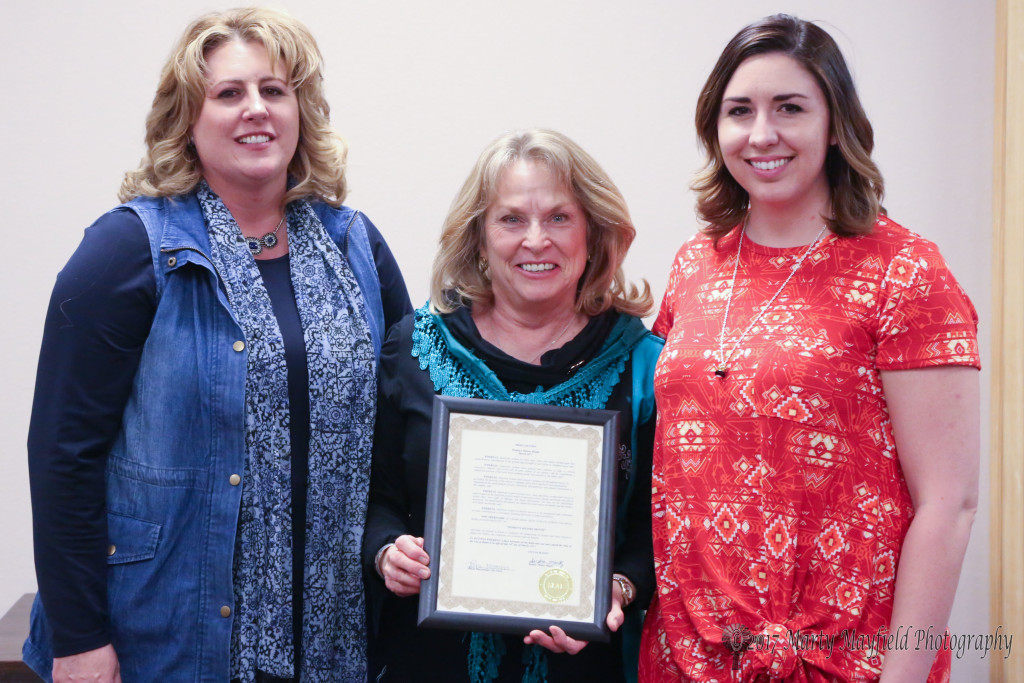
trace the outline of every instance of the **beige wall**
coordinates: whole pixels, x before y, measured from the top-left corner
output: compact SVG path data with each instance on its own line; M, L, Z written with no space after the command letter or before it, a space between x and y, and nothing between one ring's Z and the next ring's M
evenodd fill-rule
M692 122L696 93L726 40L746 22L781 9L821 21L843 46L876 131L877 159L887 181L887 208L895 219L937 242L981 313L986 388L990 350L993 97L995 2L907 2L834 0L698 2L519 0L513 4L459 0L370 2L295 0L278 4L310 24L325 53L334 122L351 142L349 203L367 212L389 238L417 304L426 298L428 269L441 218L481 147L503 129L539 125L557 128L575 138L605 166L629 200L640 233L626 266L631 276L648 278L659 298L674 249L696 229L687 182L700 163ZM144 118L161 63L186 22L201 11L238 2L143 3L125 0L67 1L13 4L5 13L5 39L0 43L5 67L0 163L4 256L0 274L0 317L6 324L0 368L0 435L7 447L0 459L0 610L34 587L24 446L43 317L53 279L91 221L114 203L121 173L139 160ZM987 460L979 515L950 627L959 634L989 631L989 501ZM970 652L957 665L955 680L981 680L989 664Z
M990 622L993 628L1003 627L1012 633L1024 632L1024 492L1024 347L1024 272L1020 267L1024 260L1024 199L1019 190L1024 182L1024 56L1020 49L1024 44L1024 0L1000 0L997 4L997 29L995 75L993 219L992 376L991 413L992 422L991 473L991 515ZM991 680L995 683L1021 683L1024 679L1024 668L1017 662L996 659L992 661Z

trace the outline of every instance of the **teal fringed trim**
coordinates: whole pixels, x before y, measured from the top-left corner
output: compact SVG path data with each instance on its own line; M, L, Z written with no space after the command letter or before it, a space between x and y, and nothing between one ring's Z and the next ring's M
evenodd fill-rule
M546 650L536 645L530 645L524 648L522 662L525 668L521 683L547 683L548 665Z
M505 643L499 634L472 632L470 636L470 647L467 661L470 683L490 683L498 677L500 662L506 652Z
M416 311L413 335L412 355L418 358L420 370L428 370L435 392L446 396L478 398L489 398L495 400L511 400L510 396L495 376L493 385L484 388L453 356L450 346L455 346L467 356L469 363L483 365L472 353L450 338L440 319L433 316L426 305Z
M507 651L502 636L494 633L472 632L470 636L470 645L467 663L470 683L490 683L498 677L501 661ZM542 647L531 645L523 649L522 663L524 667L522 683L547 683L548 663L546 652Z
M612 391L619 381L631 352L646 334L641 321L623 315L610 334L605 346L600 353L566 381L545 391L541 389L529 394L508 391L493 372L469 350L453 338L441 318L430 313L428 305L417 310L414 327L412 355L418 358L420 368L428 371L435 391L446 396L486 399L593 409L604 408Z

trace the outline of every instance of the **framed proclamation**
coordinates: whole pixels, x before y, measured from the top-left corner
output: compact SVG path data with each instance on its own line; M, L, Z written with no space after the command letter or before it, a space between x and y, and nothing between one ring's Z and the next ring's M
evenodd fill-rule
M604 642L610 637L605 622L610 607L615 505L615 452L618 436L618 412L438 396L434 398L424 547L430 557L431 577L421 584L418 620L420 626L526 635L529 631L559 625L571 638Z

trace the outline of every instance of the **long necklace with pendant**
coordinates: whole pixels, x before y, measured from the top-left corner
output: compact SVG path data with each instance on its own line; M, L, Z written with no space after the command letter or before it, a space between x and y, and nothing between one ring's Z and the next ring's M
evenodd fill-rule
M719 338L718 363L713 373L715 377L722 379L726 377L728 370L728 364L732 359L742 342L748 334L775 302L807 257L812 253L827 230L827 225L823 227L814 240L799 258L782 284L770 299L761 309L736 340L728 354L724 351L727 326L733 295L735 288L745 231L744 223L739 238L732 278L721 330Z
M557 336L542 349L530 362L532 365L540 361L541 356L554 346L557 341L559 341L576 319L576 315L575 312L566 325Z
M244 237L249 249L254 256L260 254L264 248L269 249L273 249L278 243L277 233L285 222L286 216L283 216L273 231L267 233L261 237Z

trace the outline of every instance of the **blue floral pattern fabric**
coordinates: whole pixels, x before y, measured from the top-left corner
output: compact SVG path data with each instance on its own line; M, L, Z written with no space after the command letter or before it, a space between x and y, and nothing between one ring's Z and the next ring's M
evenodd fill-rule
M363 586L359 558L368 497L370 457L375 413L377 363L359 286L347 262L306 201L288 205L287 226L292 282L306 347L310 398L310 432L301 680L312 682L364 680L366 675L366 636ZM202 182L197 195L210 231L212 258L221 275L234 314L244 333L247 356L246 399L246 467L234 561L235 610L231 642L231 678L246 682L255 681L256 670L282 678L294 677L295 655L292 631L292 545L290 420L283 339L256 264L237 225L224 203Z

